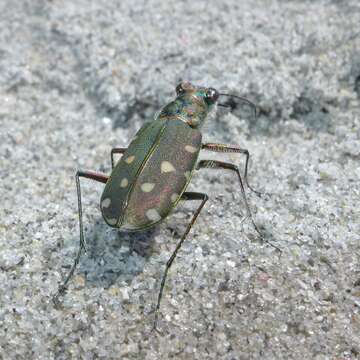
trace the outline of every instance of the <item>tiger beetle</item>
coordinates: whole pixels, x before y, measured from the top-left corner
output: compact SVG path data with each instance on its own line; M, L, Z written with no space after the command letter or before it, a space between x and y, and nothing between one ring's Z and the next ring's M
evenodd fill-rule
M76 178L80 232L80 242L78 252L70 272L54 297L54 301L58 302L58 297L63 294L79 262L83 249L86 253L86 243L83 230L80 178L90 179L106 184L100 202L101 214L108 225L118 229L132 232L145 230L159 223L166 218L181 200L191 201L196 200L200 203L179 242L166 264L159 291L155 312L154 329L156 329L162 296L167 274L180 248L208 199L208 195L204 193L186 191L194 171L206 168L231 170L237 175L247 214L257 232L262 236L254 221L246 198L243 181L238 166L228 162L213 160L198 160L200 150L228 153L240 153L246 155L245 164L244 179L247 186L254 192L260 194L249 186L247 177L249 157L249 151L238 146L213 143L203 144L201 128L209 113L216 104L225 107L230 105L217 103L220 96L228 96L242 100L253 106L256 114L256 106L246 99L238 96L220 93L213 88L195 86L188 82L182 82L176 88L176 98L161 109L153 121L143 125L133 139L128 148L112 148L111 153L112 172L110 176L90 171L77 171ZM114 154L123 154L118 163L114 167Z

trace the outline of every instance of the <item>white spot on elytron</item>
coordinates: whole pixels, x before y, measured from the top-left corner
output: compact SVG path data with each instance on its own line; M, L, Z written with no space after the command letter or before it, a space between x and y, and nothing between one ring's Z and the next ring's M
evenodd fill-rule
M161 216L159 214L156 209L152 208L153 209L150 209L146 211L146 215L148 219L155 222L161 220Z
M171 201L174 202L176 201L179 195L176 193L175 193L171 195Z
M190 171L186 171L184 174L184 176L185 176L188 181L190 177Z
M117 223L117 219L115 218L109 218L111 219L106 219L108 224L111 225L116 225Z
M161 164L161 172L164 173L171 172L175 171L175 169L173 165L169 162L167 161L163 161Z
M150 192L154 189L155 185L154 183L143 183L141 186L141 190L144 192Z
M125 162L128 164L130 164L134 161L135 157L136 156L132 155L128 157L125 159Z
M194 153L198 150L196 148L190 145L186 145L185 148L186 151L190 153Z
M137 229L137 226L126 222L127 223L125 223L120 227L127 230L133 230Z
M120 187L125 188L128 184L128 179L126 178L124 178L121 180Z
M109 207L111 203L111 199L109 198L105 198L107 199L104 199L101 203L102 208L107 208Z

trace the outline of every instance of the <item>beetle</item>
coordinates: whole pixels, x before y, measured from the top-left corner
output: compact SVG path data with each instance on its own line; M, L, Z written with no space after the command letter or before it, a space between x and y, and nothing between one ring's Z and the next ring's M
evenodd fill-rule
M245 155L244 179L247 186L256 193L248 184L248 175L249 151L238 146L213 143L202 143L202 135L201 128L209 113L216 105L228 107L228 105L217 102L221 96L230 96L245 101L254 107L256 117L256 106L246 99L235 95L224 94L211 87L194 86L189 82L181 82L176 88L176 98L163 107L153 121L144 124L137 133L127 148L115 148L111 150L112 171L110 176L90 171L77 171L76 180L80 234L80 242L78 252L70 272L54 297L54 302L64 292L79 262L83 249L86 253L86 242L84 237L82 213L80 178L90 179L106 184L99 203L103 218L109 226L126 231L141 231L154 226L164 220L181 200L200 201L199 205L171 256L167 262L160 286L155 312L154 329L156 327L164 286L168 272L180 248L208 199L208 195L200 192L187 192L186 189L195 170L206 169L225 169L234 172L238 179L247 214L257 232L261 235L254 221L246 198L243 181L238 166L232 163L214 160L198 160L200 150L229 153L240 153ZM121 158L114 167L114 154L122 154Z

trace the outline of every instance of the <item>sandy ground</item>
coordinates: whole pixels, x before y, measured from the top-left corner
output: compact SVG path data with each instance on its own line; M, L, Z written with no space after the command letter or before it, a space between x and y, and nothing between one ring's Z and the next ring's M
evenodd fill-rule
M248 1L140 1L79 1L0 0L0 166L1 181L0 236L0 359L315 359L360 359L360 230L359 219L360 147L359 112L360 83L360 5L358 0L338 1ZM83 185L84 218L89 249L58 309L50 300L70 268L78 246L77 204L74 177L76 169L110 172L110 148L127 145L138 128L174 97L174 88L181 78L249 98L262 109L256 122L244 106L237 106L232 113L220 108L204 129L204 140L238 144L251 152L250 182L256 189L270 194L260 198L248 191L248 198L256 222L266 239L282 249L281 257L274 247L261 243L249 220L242 223L244 208L235 175L211 170L198 171L189 188L209 193L210 199L174 263L166 285L159 325L161 335L151 332L154 306L165 264L191 217L195 204L181 204L167 220L152 231L131 235L113 230L105 225L98 207L103 185L84 180ZM222 159L243 165L243 156L202 154L202 158Z

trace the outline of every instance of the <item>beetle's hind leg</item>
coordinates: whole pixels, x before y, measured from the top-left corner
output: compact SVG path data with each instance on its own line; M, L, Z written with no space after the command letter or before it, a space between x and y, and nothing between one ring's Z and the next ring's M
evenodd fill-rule
M234 165L235 164L214 160L200 160L197 166L197 170L202 168L217 169L225 169L233 171L237 174L243 199L244 200L247 216L251 221L255 229L260 236L262 241L267 243L276 249L281 253L281 250L276 246L271 243L264 238L253 219L252 213L249 206L240 172L238 166Z
M244 176L245 182L248 188L257 195L260 196L264 193L255 190L249 185L248 178L248 167L250 156L250 152L246 149L240 148L239 146L235 145L230 145L214 143L208 143L202 145L202 149L210 151L225 153L239 153L244 154L246 158L245 161L245 169Z
M73 275L76 268L79 262L83 248L86 253L86 242L84 236L83 230L82 209L81 192L80 181L80 177L88 178L89 179L103 183L106 183L109 177L103 174L89 171L77 171L76 176L76 183L78 202L79 227L80 229L80 239L79 248L73 264L68 275L67 276L63 284L59 288L58 292L53 296L53 300L56 304L58 302L58 298L65 292L68 283Z
M127 149L128 148L112 148L111 151L111 165L113 170L115 164L114 161L114 154L124 154Z
M164 287L168 272L175 258L185 239L192 227L200 213L205 204L208 199L208 195L204 193L192 192L186 192L181 195L181 200L201 200L201 203L195 212L192 218L180 240L171 256L167 262L166 266L161 283L156 307L155 312L155 318L153 328L155 331L157 328L158 314L162 297Z

